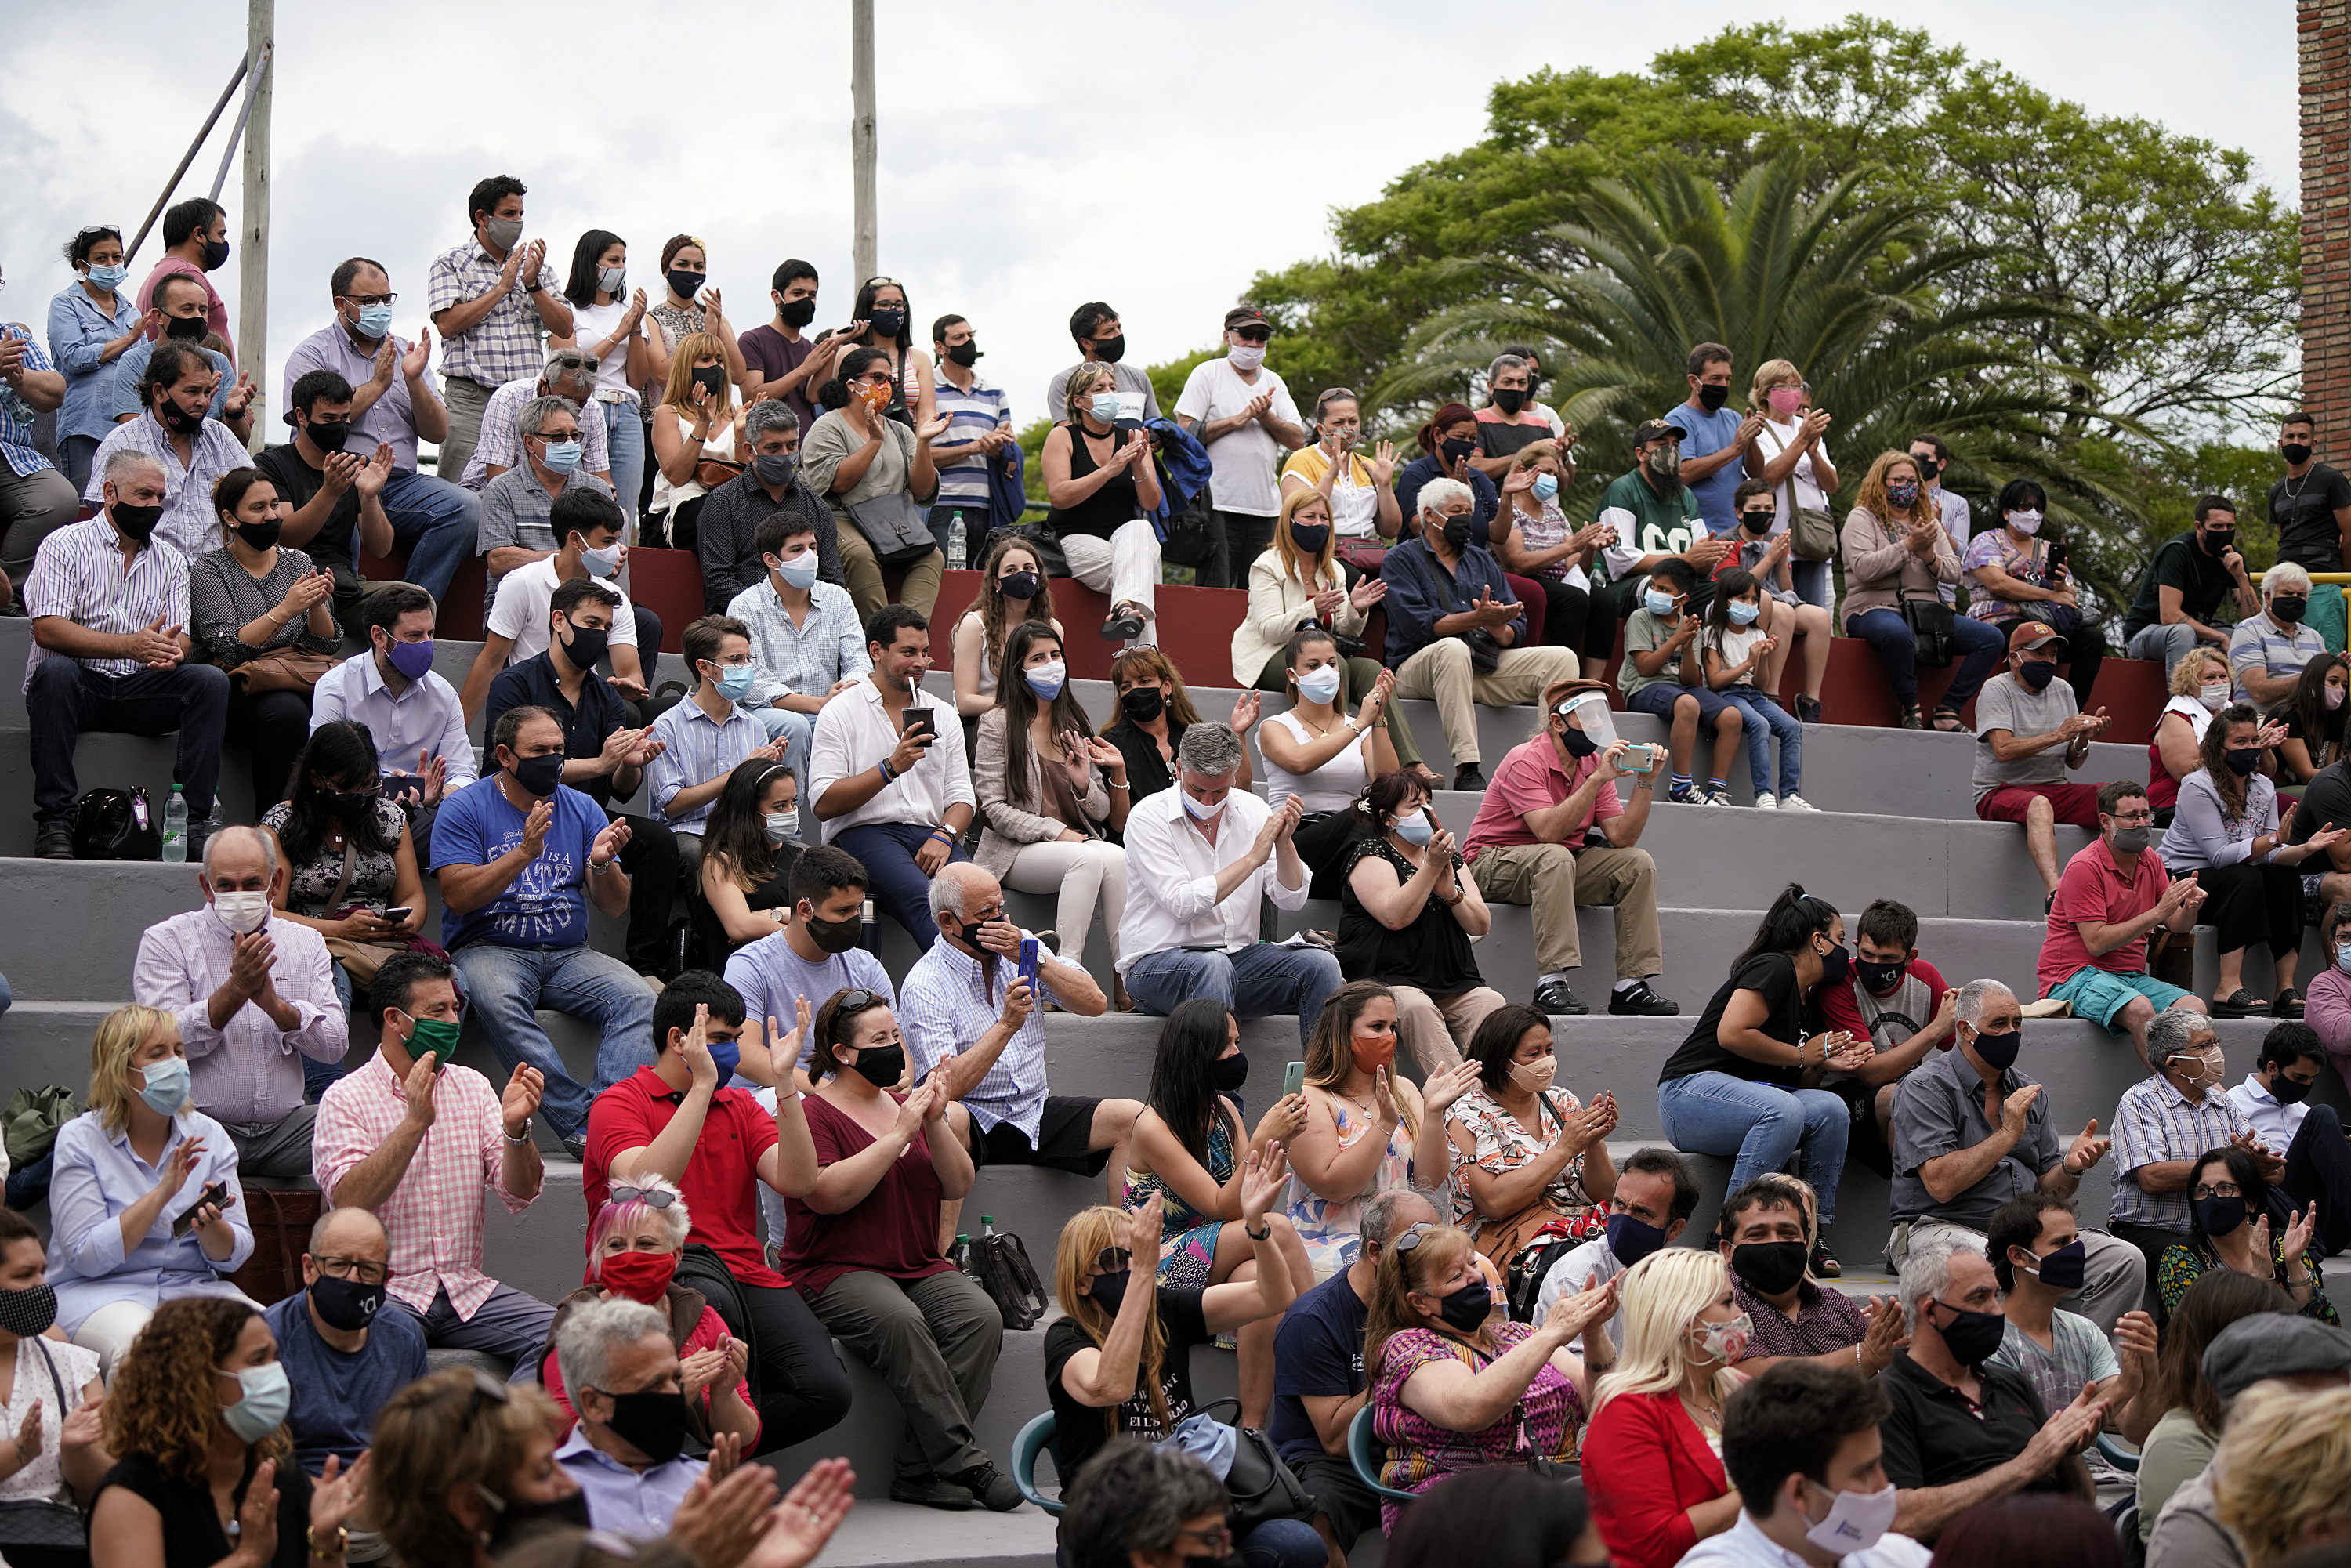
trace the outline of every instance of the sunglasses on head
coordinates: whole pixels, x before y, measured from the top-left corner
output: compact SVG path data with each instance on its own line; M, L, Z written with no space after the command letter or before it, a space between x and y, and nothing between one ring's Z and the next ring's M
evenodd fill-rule
M608 1201L614 1204L638 1202L660 1209L667 1209L678 1200L678 1195L665 1190L625 1186L617 1186L608 1188Z

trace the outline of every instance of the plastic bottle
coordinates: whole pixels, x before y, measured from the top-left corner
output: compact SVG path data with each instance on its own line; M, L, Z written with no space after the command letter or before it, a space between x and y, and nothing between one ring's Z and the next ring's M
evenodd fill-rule
M190 816L179 785L175 783L172 788L164 813L161 855L165 862L184 862L186 859L187 837Z
M967 1274L972 1271L972 1261L970 1239L967 1233L959 1233L948 1251L947 1260L957 1270Z
M957 509L950 525L946 543L946 559L951 567L960 566L967 559L967 525L961 510Z
M982 1235L983 1239L993 1238L996 1234L993 1228L992 1216L983 1215L983 1227Z

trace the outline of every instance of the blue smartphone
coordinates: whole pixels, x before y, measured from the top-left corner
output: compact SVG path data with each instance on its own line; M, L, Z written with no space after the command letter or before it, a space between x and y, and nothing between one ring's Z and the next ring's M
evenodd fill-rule
M1033 936L1024 936L1021 939L1019 961L1019 977L1029 984L1033 998L1041 999L1040 976L1040 965L1039 942Z

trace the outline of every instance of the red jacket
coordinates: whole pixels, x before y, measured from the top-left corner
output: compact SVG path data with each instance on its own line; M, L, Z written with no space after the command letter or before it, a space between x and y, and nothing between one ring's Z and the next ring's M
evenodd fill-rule
M1596 1525L1617 1568L1672 1568L1698 1540L1686 1511L1724 1496L1730 1489L1722 1464L1682 1406L1677 1389L1656 1394L1617 1396L1603 1406L1587 1428L1580 1454L1587 1500Z

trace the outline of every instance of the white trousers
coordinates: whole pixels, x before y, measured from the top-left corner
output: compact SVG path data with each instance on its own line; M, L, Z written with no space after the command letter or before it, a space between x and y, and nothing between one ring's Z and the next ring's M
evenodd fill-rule
M1089 928L1099 911L1113 958L1116 961L1127 886L1127 868L1123 847L1097 840L1080 842L1052 840L1022 845L1002 879L1003 885L1029 894L1058 894L1056 925L1066 958L1081 965Z
M1114 604L1130 601L1142 607L1148 621L1155 612L1155 590L1163 576L1160 549L1155 527L1148 518L1135 518L1119 527L1107 542L1089 535L1066 535L1060 541L1072 577L1092 590L1106 594Z

